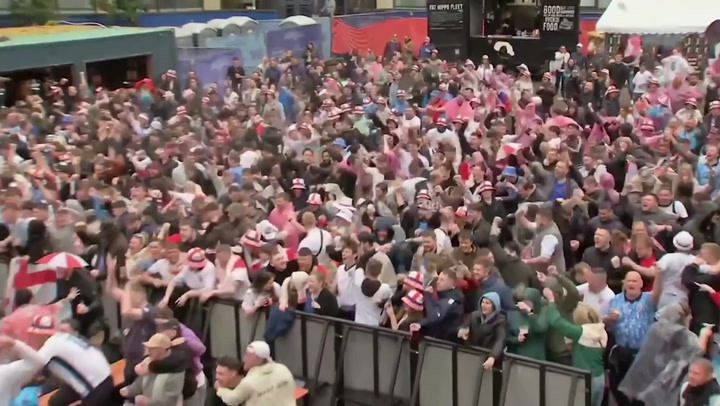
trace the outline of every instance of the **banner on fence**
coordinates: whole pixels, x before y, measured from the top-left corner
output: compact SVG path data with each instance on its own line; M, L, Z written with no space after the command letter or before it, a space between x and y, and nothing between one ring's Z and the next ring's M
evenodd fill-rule
M292 51L295 57L301 57L306 49L308 43L318 44L322 44L322 29L319 23L311 25L301 26L286 29L271 31L267 32L266 37L267 56L278 58L283 56L286 51Z
M366 54L369 48L376 55L382 55L386 44L395 34L401 42L407 35L411 38L417 51L427 35L427 19L423 17L393 18L385 19L371 19L352 16L336 17L332 19L332 33L333 37L332 52L336 54L348 53L356 50L361 54Z
M188 79L188 75L191 70L195 72L201 83L205 89L209 89L210 83L217 83L219 92L224 92L224 81L226 77L227 69L232 65L232 61L234 57L242 58L243 53L243 49L220 49L198 48L184 48L178 50L178 74L180 83L186 83Z

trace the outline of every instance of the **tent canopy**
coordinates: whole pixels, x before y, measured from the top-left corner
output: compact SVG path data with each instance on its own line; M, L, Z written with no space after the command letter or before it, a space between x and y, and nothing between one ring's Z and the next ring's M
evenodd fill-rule
M597 23L596 29L604 33L621 34L676 34L703 33L709 24L720 17L720 0L613 0L607 8Z

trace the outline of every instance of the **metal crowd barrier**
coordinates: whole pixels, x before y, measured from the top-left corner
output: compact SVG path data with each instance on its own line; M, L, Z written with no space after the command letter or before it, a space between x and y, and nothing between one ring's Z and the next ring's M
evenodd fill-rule
M557 364L539 361L509 354L504 357L501 370L484 370L482 365L488 355L486 350L423 337L417 342L411 341L409 334L382 328L371 327L337 319L296 312L296 318L289 332L272 343L274 358L288 367L297 378L305 380L310 393L306 404L311 404L317 388L327 387L331 393L331 403L374 406L378 405L435 406L439 405L464 406L492 405L497 406L590 406L590 372ZM250 317L245 316L238 301L216 300L209 304L205 327L209 340L212 358L227 355L241 357L250 341L262 339L268 314L260 312Z

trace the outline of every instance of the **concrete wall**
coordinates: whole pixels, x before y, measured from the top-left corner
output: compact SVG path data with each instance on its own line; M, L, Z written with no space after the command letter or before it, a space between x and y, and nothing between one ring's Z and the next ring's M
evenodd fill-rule
M85 63L141 55L152 55L151 69L153 79L169 69L175 69L177 61L174 33L170 30L165 30L131 35L80 41L56 42L23 46L8 46L0 48L0 52L3 56L0 60L0 71L12 71L44 66L61 65L74 65L75 81L79 80L79 72L86 70Z

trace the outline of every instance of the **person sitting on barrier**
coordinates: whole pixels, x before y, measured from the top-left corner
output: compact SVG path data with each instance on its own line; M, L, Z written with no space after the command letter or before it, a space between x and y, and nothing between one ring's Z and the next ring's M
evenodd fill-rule
M260 271L255 275L250 287L246 292L242 303L242 307L247 317L254 315L260 309L270 307L273 303L277 303L281 293L281 286L274 281L274 276L270 273L266 271Z
M401 299L402 307L400 307L396 314L392 301L388 301L385 306L385 311L388 318L386 325L394 330L406 331L410 331L410 325L421 322L424 317L424 296L422 290L409 290Z
M581 369L590 371L592 376L591 391L591 401L590 406L601 406L603 399L605 384L605 367L603 357L607 344L608 336L599 314L591 307L583 303L579 303L573 313L573 322L566 320L561 314L556 304L556 294L550 288L544 288L543 294L548 302L548 322L550 326L572 340L572 366Z
M316 314L321 316L334 317L338 317L339 313L339 308L337 298L328 290L328 286L325 274L319 271L313 271L310 275L307 282L307 298L304 305L303 311Z
M521 299L517 303L517 310L508 313L508 340L507 352L539 360L546 360L546 336L548 329L547 313L546 308L543 303L542 294L536 289L528 288L520 295Z
M296 406L295 393L295 380L289 369L284 365L273 361L270 354L270 348L268 344L262 341L254 341L248 345L243 361L247 374L235 388L222 387L217 380L215 384L217 394L227 406L237 406L243 404L247 406Z
M156 332L144 345L147 351L148 356L145 361L137 365L138 376L135 380L120 390L120 395L127 399L125 405L148 406L157 404L168 405L177 405L182 403L182 392L186 366L179 364L169 371L160 373L147 373L148 363L161 361L171 356L172 340L166 335Z
M355 322L361 324L372 326L379 326L382 314L385 304L392 296L392 291L389 285L382 283L379 279L382 269L382 263L374 259L368 261L364 276L360 270L354 274L354 280L355 290L359 289L356 300Z
M243 364L236 358L229 356L221 356L216 363L214 388L221 387L229 389L235 389L240 383L243 377L244 370ZM227 406L218 395L213 395L211 402L211 406Z
M506 345L507 326L506 321L506 315L502 310L500 296L495 292L488 292L482 296L478 305L478 310L471 313L466 324L457 330L457 336L468 344L474 346L489 349L490 353L483 365L485 369L491 369L500 360Z
M436 279L435 288L429 287L424 291L424 295L425 311L426 317L419 322L410 326L411 331L418 331L423 335L444 340L458 342L457 333L458 328L462 323L463 296L459 289L456 288L457 276L453 270L443 270Z

